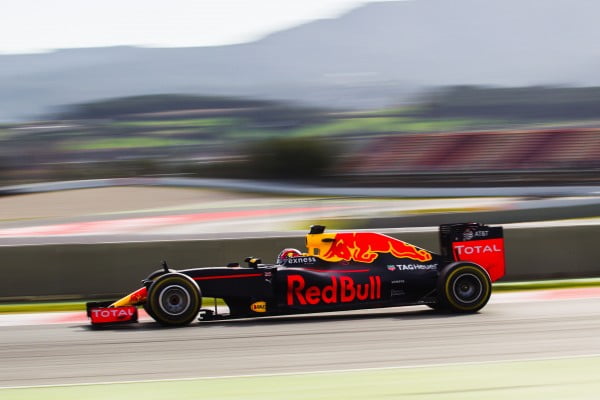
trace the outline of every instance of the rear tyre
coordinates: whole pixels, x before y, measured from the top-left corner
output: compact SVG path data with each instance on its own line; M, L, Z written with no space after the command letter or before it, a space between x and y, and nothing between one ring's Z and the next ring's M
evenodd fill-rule
M186 275L179 273L168 273L157 278L149 287L147 301L144 307L148 314L161 324L168 326L181 326L186 325L193 321L198 315L201 304L201 292L196 282Z
M438 281L437 289L441 307L450 311L458 313L474 313L478 311L486 305L491 295L491 281L487 272L477 264L465 262L457 262L446 266L439 276Z

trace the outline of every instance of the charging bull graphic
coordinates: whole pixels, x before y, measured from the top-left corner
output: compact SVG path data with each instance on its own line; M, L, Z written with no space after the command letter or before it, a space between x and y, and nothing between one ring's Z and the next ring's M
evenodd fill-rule
M382 234L374 233L337 233L334 238L329 249L320 257L326 260L333 262L354 260L358 262L371 263L375 261L380 253L389 253L398 258L408 258L417 261L424 262L432 260L432 256L429 252L397 239Z

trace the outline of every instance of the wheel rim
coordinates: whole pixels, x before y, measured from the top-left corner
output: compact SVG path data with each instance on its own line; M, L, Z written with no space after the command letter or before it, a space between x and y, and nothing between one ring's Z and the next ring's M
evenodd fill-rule
M184 287L177 285L171 285L166 287L160 292L159 299L159 305L162 311L169 315L176 316L180 315L186 312L191 302L189 293Z
M453 285L453 293L455 298L462 303L466 304L470 304L478 301L483 293L483 285L481 279L477 276L470 273L460 275L454 282Z

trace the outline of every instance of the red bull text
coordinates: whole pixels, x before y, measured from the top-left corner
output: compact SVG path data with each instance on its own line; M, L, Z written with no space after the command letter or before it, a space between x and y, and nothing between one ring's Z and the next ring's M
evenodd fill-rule
M302 275L293 274L287 276L287 305L291 306L296 305L315 305L323 303L327 304L346 303L350 303L356 301L365 301L381 299L381 278L378 276L369 276L369 281L364 283L356 283L351 277L343 276L339 277L331 276L331 284L320 287L315 285L311 286L306 286L306 281Z

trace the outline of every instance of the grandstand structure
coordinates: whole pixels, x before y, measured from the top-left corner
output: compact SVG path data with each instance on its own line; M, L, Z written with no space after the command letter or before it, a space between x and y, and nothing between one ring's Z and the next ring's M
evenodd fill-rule
M600 177L600 128L578 128L573 129L520 130L428 133L403 133L375 138L360 151L348 159L344 167L344 173L350 175L386 175L424 173L494 173L559 172L597 171Z

